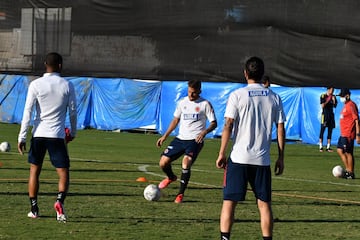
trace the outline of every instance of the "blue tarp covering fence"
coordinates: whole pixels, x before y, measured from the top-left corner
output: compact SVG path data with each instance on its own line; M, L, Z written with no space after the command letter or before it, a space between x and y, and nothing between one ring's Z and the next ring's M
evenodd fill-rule
M68 77L69 81L73 82L77 94L78 108L78 129L93 128L103 130L128 130L140 128L146 126L152 126L160 133L164 133L167 127L172 119L177 100L187 95L187 81L146 81L118 78L102 78ZM287 117L286 128L287 140L298 140L304 143L317 144L319 136L321 109L319 98L322 93L326 92L326 88L320 87L307 87L299 88L275 86L271 89L281 96ZM27 76L5 75L0 75L0 122L20 124L25 102L28 85L30 80ZM228 96L234 90L245 85L240 83L208 82L203 82L201 95L212 103L218 120L218 127L207 137L217 137L221 135L224 122L223 117ZM332 144L336 143L339 136L339 116L343 105L340 101L335 111L337 127L333 130ZM360 101L360 90L352 90L351 97L359 107ZM272 138L276 138L274 127ZM326 131L323 139L327 137ZM340 90L335 90L336 95Z

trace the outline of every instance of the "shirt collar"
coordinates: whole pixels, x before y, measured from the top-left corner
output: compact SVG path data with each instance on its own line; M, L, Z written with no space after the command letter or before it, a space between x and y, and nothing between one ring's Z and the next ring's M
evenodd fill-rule
M60 74L56 72L52 72L50 73L44 73L43 77L44 75L44 77L53 76L59 76Z

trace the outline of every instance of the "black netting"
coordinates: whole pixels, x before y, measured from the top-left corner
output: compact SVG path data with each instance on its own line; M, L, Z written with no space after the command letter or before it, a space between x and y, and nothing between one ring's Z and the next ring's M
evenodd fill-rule
M356 0L341 2L334 0L299 1L295 0L257 0L253 1L231 0L150 0L61 0L0 0L0 71L9 73L36 74L43 72L43 56L50 51L57 51L64 56L64 74L70 76L118 77L165 80L185 80L196 78L206 81L216 81L243 82L243 64L248 57L255 55L263 58L266 65L266 72L274 83L287 86L327 86L360 88L360 84L356 80L360 72L360 29L357 25L360 21L360 2Z

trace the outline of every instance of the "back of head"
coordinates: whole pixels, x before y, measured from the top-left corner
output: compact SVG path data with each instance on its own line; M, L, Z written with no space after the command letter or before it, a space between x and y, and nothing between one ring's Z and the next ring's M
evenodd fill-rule
M256 57L252 57L248 59L245 65L245 70L247 74L249 79L255 80L257 82L261 82L262 78L264 74L264 63L260 58Z
M188 83L188 87L189 87L193 88L197 90L201 90L201 81L199 80L189 80Z
M62 57L61 55L55 52L50 52L52 53L48 53L45 60L45 64L47 68L51 68L52 71L56 72L60 72L62 65L63 62Z

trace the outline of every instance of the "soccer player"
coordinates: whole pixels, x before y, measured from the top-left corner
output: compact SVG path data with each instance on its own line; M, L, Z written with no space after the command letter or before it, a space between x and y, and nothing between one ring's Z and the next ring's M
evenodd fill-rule
M333 128L335 128L335 118L333 109L336 108L337 104L337 100L335 96L334 94L333 96L334 88L332 87L328 87L326 93L321 94L320 99L320 103L322 108L321 123L321 127L319 137L319 151L323 153L323 138L324 132L326 128L328 129L327 136L327 144L326 151L329 152L333 152L333 151L330 147L331 143L332 133Z
M337 148L337 152L341 159L345 167L345 172L342 178L350 179L355 179L354 168L354 157L353 153L354 149L354 140L356 139L357 143L360 144L360 132L358 110L357 106L350 98L351 93L349 89L343 88L340 93L340 101L344 103L344 106L341 112L340 119L340 136L338 140Z
M264 63L259 57L252 57L246 61L244 73L248 85L231 93L228 100L225 112L225 123L222 134L221 140L221 144L216 164L217 168L225 168L223 192L223 202L220 219L220 224L221 240L229 240L232 226L234 221L235 209L239 201L244 201L247 190L248 183L249 183L255 196L260 215L260 220L263 239L272 239L273 219L271 204L271 195L272 189L271 184L270 153L272 130L273 123L277 128L278 159L275 164L275 174L279 175L283 173L284 167L285 131L284 125L285 119L281 98L270 89L263 86L261 81L264 71ZM233 133L233 145L229 158L226 157L226 151L228 143Z
M200 96L201 90L201 82L197 80L190 80L188 83L188 96L181 99L178 103L174 113L174 117L164 135L157 140L157 146L161 147L164 142L174 129L180 124L179 129L179 134L176 136L162 153L159 163L160 167L167 176L158 186L162 189L166 188L170 183L176 181L177 177L173 172L171 163L183 155L182 164L181 178L179 190L174 202L177 203L182 203L185 190L188 184L191 174L191 168L198 156L204 144L204 140L206 135L217 127L217 122L213 107L210 102ZM206 127L207 121L211 122L207 128Z
M20 131L18 137L18 152L23 155L26 148L26 140L28 129L32 118L33 110L36 114L33 124L31 144L28 156L28 161L30 164L30 172L28 186L31 209L27 217L34 218L39 217L38 197L39 185L39 178L41 171L45 154L47 150L52 164L55 168L59 178L57 199L54 205L55 210L57 214L57 220L63 222L67 221L64 209L64 202L69 186L69 170L70 162L67 149L66 142L72 140L76 134L77 117L76 98L73 84L60 76L62 65L62 56L55 52L47 54L45 61L46 73L41 77L32 81L29 85ZM69 116L71 128L66 138L65 123L67 111Z

